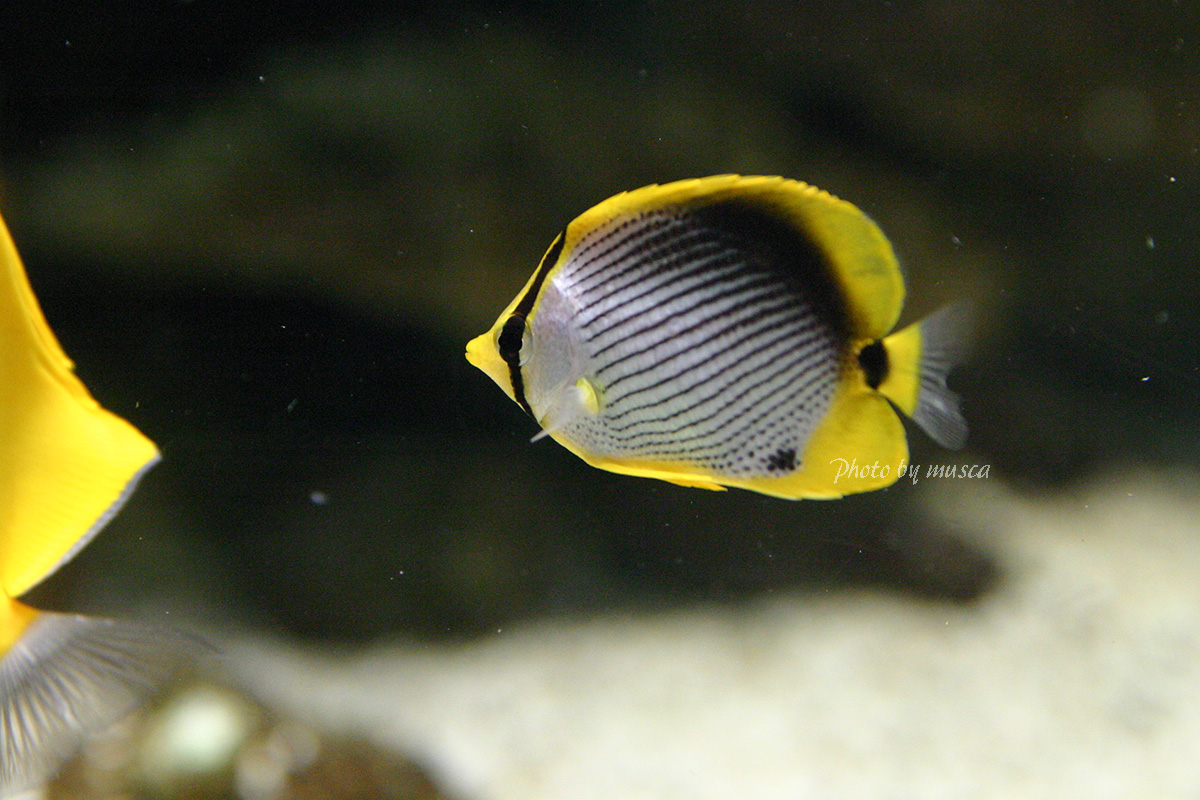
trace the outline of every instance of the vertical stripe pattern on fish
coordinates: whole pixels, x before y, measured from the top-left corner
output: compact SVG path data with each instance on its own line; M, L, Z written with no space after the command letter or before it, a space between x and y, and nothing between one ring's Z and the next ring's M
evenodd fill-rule
M589 449L615 457L688 461L715 472L741 476L762 475L788 468L829 404L837 378L837 343L829 323L818 316L808 291L787 273L772 268L770 260L786 254L755 253L751 219L707 220L705 214L670 215L659 212L636 217L586 235L560 275L579 311L577 322L594 368L589 379L605 400L604 416L581 415L564 427ZM723 213L752 217L752 212L731 207Z

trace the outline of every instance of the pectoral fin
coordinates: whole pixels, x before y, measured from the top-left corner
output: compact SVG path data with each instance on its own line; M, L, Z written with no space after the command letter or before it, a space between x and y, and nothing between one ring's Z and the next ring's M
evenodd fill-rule
M543 429L530 440L535 442L559 431L583 414L597 414L600 407L600 398L595 386L581 376L574 384L566 386L561 390L539 421Z

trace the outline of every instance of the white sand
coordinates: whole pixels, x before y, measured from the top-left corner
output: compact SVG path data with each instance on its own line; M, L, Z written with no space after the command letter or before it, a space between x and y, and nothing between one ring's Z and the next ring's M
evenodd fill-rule
M743 609L703 608L651 617L551 622L510 630L462 647L394 646L346 658L244 642L229 645L230 662L256 693L281 709L337 730L360 732L422 761L449 791L467 800L696 800L838 798L1200 798L1200 480L1193 476L1155 477L1137 474L1110 478L1068 498L1045 500L1016 497L995 481L929 481L929 506L944 520L978 532L1008 573L1001 585L978 604L963 607L866 592L779 598Z

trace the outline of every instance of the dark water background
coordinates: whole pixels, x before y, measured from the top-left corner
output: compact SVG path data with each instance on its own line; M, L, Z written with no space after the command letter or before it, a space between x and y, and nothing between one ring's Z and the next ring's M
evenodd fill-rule
M1005 578L1002 567L920 513L921 483L834 502L790 503L743 492L709 493L595 471L552 443L528 444L535 425L462 357L464 341L491 325L563 223L612 193L650 183L724 172L779 174L806 180L858 204L887 231L907 271L910 321L959 296L975 300L981 322L974 360L953 377L973 432L965 453L943 453L913 430L914 462L990 465L989 476L1032 492L1063 492L1099 470L1196 464L1200 425L1200 259L1200 11L1189 3L415 3L259 4L196 0L188 2L9 4L0 56L0 203L51 323L95 396L154 438L166 456L118 520L40 592L40 604L63 609L162 613L325 640L472 636L519 618L740 600L782 590L825 592L866 585L941 602L970 602Z

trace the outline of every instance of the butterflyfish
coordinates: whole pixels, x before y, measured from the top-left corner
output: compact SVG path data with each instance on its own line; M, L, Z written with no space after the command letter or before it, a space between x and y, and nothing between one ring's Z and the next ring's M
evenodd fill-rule
M131 709L145 692L174 669L170 637L147 626L34 609L16 600L76 555L112 517L131 494L139 479L160 457L154 444L126 421L102 408L82 384L43 316L5 223L0 219L0 796L34 786L51 776L87 735Z
M467 361L484 371L543 428L534 440L549 436L595 468L707 489L738 487L784 498L830 498L881 488L896 481L909 453L900 411L943 447L959 448L968 432L956 395L947 388L947 373L963 358L968 320L967 305L954 303L895 333L906 289L893 248L877 225L855 206L808 184L778 177L724 175L649 186L616 195L578 216L556 237L527 283L487 332L467 343Z

